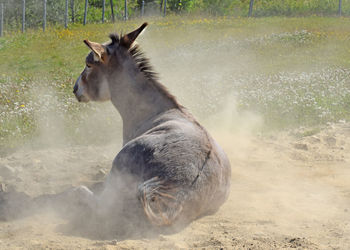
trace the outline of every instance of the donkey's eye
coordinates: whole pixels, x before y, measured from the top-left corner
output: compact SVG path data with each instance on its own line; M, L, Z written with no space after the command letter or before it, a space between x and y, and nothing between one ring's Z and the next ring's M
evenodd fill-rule
M88 68L91 68L91 65L90 64L86 64L87 69Z

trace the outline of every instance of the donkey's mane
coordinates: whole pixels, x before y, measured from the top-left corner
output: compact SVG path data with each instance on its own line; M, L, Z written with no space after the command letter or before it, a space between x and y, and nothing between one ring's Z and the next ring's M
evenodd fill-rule
M154 71L153 67L150 63L150 60L146 57L137 44L134 44L132 48L128 51L134 60L140 71L149 80L148 83L152 85L154 87L164 95L170 99L177 108L181 108L182 107L177 101L175 96L171 94L167 88L162 84L158 81L158 74Z
M157 81L158 79L158 75L153 69L153 68L150 63L148 58L145 57L144 53L143 53L138 45L134 43L134 44L129 50L129 52L140 71L144 74L146 78L152 81ZM123 34L119 35L122 39L120 39L118 34L113 33L109 35L109 36L112 41L108 46L113 46L116 44L123 44L123 38Z
M178 103L175 96L171 94L165 86L158 81L158 75L154 70L149 60L144 54L138 45L134 43L132 47L129 50L129 52L140 72L144 74L144 75L148 81L148 85L149 84L156 89L162 94L167 97L168 97L175 106L175 107L180 108L180 109L184 107ZM110 34L109 36L112 41L110 45L113 45L117 43L120 44L123 40L119 38L118 34ZM122 33L119 37L123 37Z
M129 50L130 54L134 60L140 71L144 74L146 78L153 81L157 81L158 79L158 75L154 70L151 64L150 63L149 59L145 57L144 53L141 51L140 47L136 44Z

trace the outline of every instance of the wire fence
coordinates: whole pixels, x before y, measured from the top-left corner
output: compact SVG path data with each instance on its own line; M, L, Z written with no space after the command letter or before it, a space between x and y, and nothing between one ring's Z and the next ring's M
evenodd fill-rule
M171 12L180 13L202 12L212 15L233 15L255 17L271 15L285 15L289 16L294 14L306 15L310 14L348 16L350 15L350 0L313 0L309 1L301 0L223 0L219 3L213 0L0 0L0 37L7 31L17 30L21 29L23 33L29 28L37 29L40 26L45 32L47 24L63 26L67 28L70 23L83 23L84 25L90 22L114 22L117 20L126 20L130 18L147 16L152 15L161 15L165 17L169 11Z

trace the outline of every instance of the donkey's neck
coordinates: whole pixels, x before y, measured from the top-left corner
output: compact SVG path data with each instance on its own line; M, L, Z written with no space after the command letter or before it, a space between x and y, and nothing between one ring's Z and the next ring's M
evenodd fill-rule
M123 121L123 144L125 144L129 141L135 138L149 129L146 122L156 115L171 109L178 107L176 101L159 89L154 81L154 80L146 78L144 74L140 72L134 72L127 71L125 72L120 72L109 81L110 82L111 100L113 104L119 112Z

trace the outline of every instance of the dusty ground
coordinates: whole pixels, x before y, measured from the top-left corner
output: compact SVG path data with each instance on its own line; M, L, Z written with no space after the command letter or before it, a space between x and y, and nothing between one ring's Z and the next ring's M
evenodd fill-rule
M350 124L343 123L329 126L314 135L299 137L295 134L307 133L302 130L279 133L270 137L251 136L247 134L240 134L213 131L214 135L225 149L230 158L232 166L232 185L229 199L216 214L199 219L180 232L172 235L160 235L149 238L124 239L112 238L105 240L97 237L85 237L78 234L72 235L64 230L65 221L49 212L9 222L0 222L0 249L158 249L286 249L290 248L309 249L350 249L350 140ZM8 189L14 188L18 191L24 191L33 196L61 191L68 187L91 183L103 179L104 175L109 169L114 156L120 146L109 145L101 147L78 147L50 148L43 150L25 149L0 158L0 182L6 184Z

